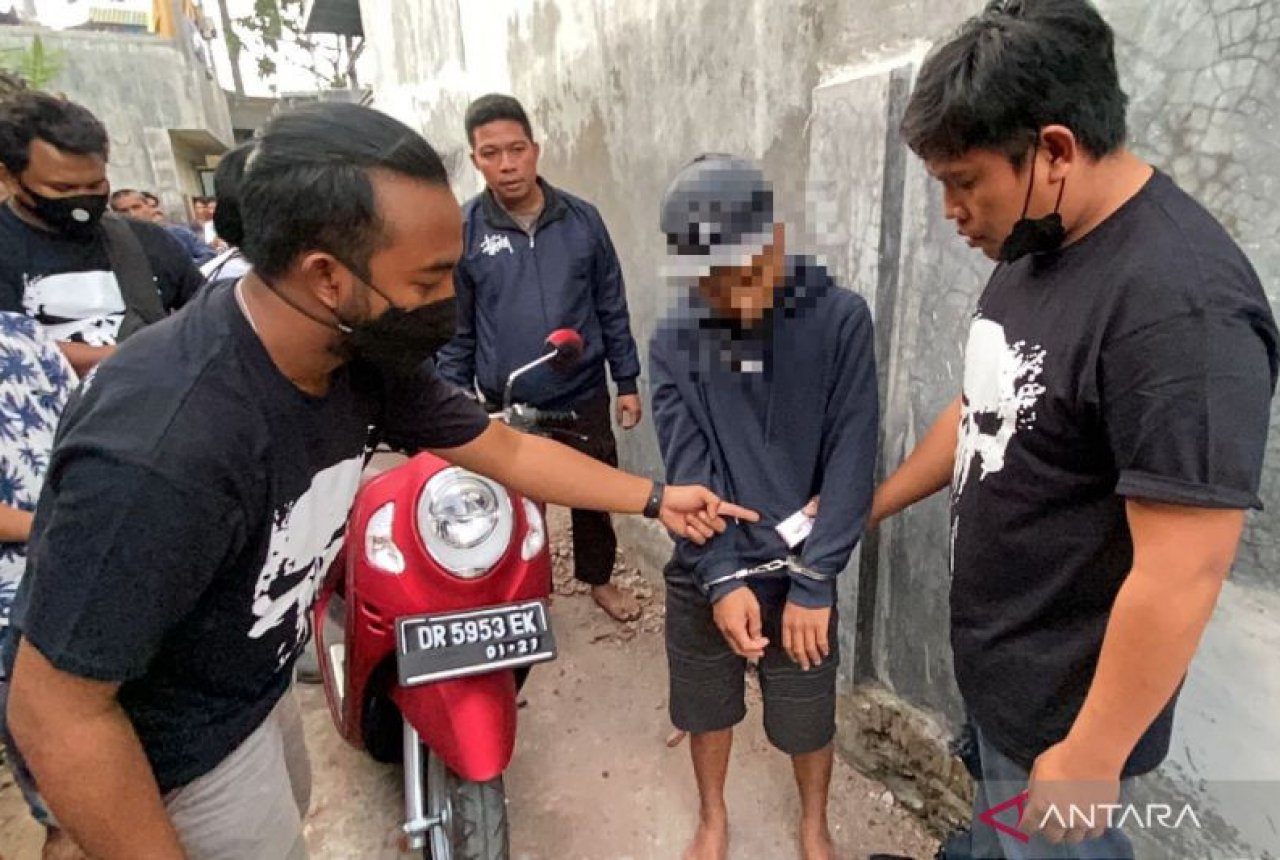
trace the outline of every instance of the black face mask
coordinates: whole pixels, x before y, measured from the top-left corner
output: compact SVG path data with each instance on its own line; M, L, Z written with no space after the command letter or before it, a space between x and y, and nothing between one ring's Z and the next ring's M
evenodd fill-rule
M1030 254L1043 254L1057 251L1065 241L1066 233L1059 211L1065 187L1065 178L1061 184L1054 212L1039 219L1030 219L1026 217L1034 184L1038 144L1033 150L1030 182L1021 217L1015 224L1010 234L1001 246L999 257L1000 261L1010 263Z
M454 336L456 329L456 299L452 297L411 310L399 308L377 288L365 281L368 287L389 302L391 307L380 315L367 321L351 324L339 321L339 330L343 336L343 343L351 358L377 369L386 379L407 379L416 375L425 361L432 358Z
M92 238L96 233L96 228L107 207L108 195L104 193L61 197L47 197L34 191L19 181L20 187L32 200L31 212L55 231L70 238L82 241Z

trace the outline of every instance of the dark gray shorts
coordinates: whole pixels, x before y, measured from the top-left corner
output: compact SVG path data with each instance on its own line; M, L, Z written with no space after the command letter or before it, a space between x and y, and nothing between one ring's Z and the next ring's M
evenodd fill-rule
M746 660L733 652L715 624L711 605L684 569L672 563L666 567L666 646L670 679L669 702L672 723L678 728L696 734L732 728L744 718ZM764 701L764 728L771 743L785 754L798 755L820 750L832 741L835 730L835 687L839 659L838 614L833 608L828 636L831 655L819 667L804 671L782 649L781 622L788 583L781 581L756 591L761 603L763 633L770 643L757 667Z

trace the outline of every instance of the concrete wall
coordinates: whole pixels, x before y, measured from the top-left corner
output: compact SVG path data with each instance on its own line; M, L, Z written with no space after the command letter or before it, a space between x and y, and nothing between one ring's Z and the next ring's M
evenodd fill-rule
M977 0L739 0L649 0L625 4L594 0L492 0L481 5L444 0L363 0L376 105L412 123L449 156L463 197L480 185L465 159L461 111L471 97L496 88L523 99L543 147L543 174L598 204L610 226L626 272L635 333L643 345L668 302L656 270L664 249L656 225L659 199L672 173L691 156L708 148L759 158L775 180L806 247L824 252L845 284L863 294L875 310L885 413L881 469L893 469L959 388L962 349L970 313L991 265L963 247L941 217L940 191L895 137L896 122L924 50L983 5ZM1280 103L1280 4L1211 0L1103 0L1099 6L1116 28L1134 146L1212 208L1250 255L1274 301L1280 298L1280 209L1280 149L1275 142ZM863 549L842 583L846 654L843 747L870 768L928 771L933 776L903 790L924 813L956 799L948 764L935 747L961 716L947 636L946 509L936 498L890 523ZM1236 569L1187 683L1172 758L1154 787L1194 797L1221 816L1205 826L1213 836L1185 857L1230 852L1254 855L1280 841L1268 810L1280 807L1280 728L1257 713L1280 714L1280 589L1280 520L1272 513L1253 515ZM651 426L621 436L622 459L633 470L657 474L659 463ZM1263 497L1271 512L1280 508L1280 404L1276 404ZM665 538L628 521L623 537L652 564L665 556Z
M48 50L63 51L63 67L48 87L89 108L106 125L111 141L109 176L114 187L148 189L160 196L168 212L175 214L185 210L184 194L194 193L181 185L178 160L168 133L170 129L205 130L228 147L233 139L225 95L185 44L156 36L21 28L0 28L0 49L27 48L37 34Z

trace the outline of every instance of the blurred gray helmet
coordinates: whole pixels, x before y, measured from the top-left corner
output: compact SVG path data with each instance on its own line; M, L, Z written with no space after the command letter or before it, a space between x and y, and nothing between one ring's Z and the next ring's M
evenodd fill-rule
M773 243L774 220L772 188L759 168L749 161L726 154L710 153L699 156L680 170L663 197L660 214L660 228L666 236L668 256L662 271L669 277L692 279L706 277L714 268L743 267Z

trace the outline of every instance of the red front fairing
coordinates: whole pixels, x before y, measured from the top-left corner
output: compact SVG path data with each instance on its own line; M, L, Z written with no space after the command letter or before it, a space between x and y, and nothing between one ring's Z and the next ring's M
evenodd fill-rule
M391 698L426 743L454 773L465 779L480 782L491 780L505 771L513 752L517 719L516 687L513 672L508 670L408 688L394 685Z
M521 547L529 527L520 498L513 493L514 534L506 554L485 577L468 581L455 578L437 565L418 536L416 513L419 496L430 478L449 464L429 454L420 454L401 466L370 480L359 492L348 524L347 541L332 570L314 610L317 647L323 655L329 646L323 622L341 584L345 606L345 666L342 696L335 695L338 681L323 658L324 680L334 720L346 741L361 747L363 710L367 696L384 688L425 742L455 772L467 779L488 780L503 772L513 751L516 722L516 688L511 670L407 688L397 684L395 622L400 617L462 610L548 597L551 584L549 553L545 549L528 562L521 559ZM405 571L397 576L373 567L364 554L364 538L369 518L386 503L396 502L393 539L405 557Z

